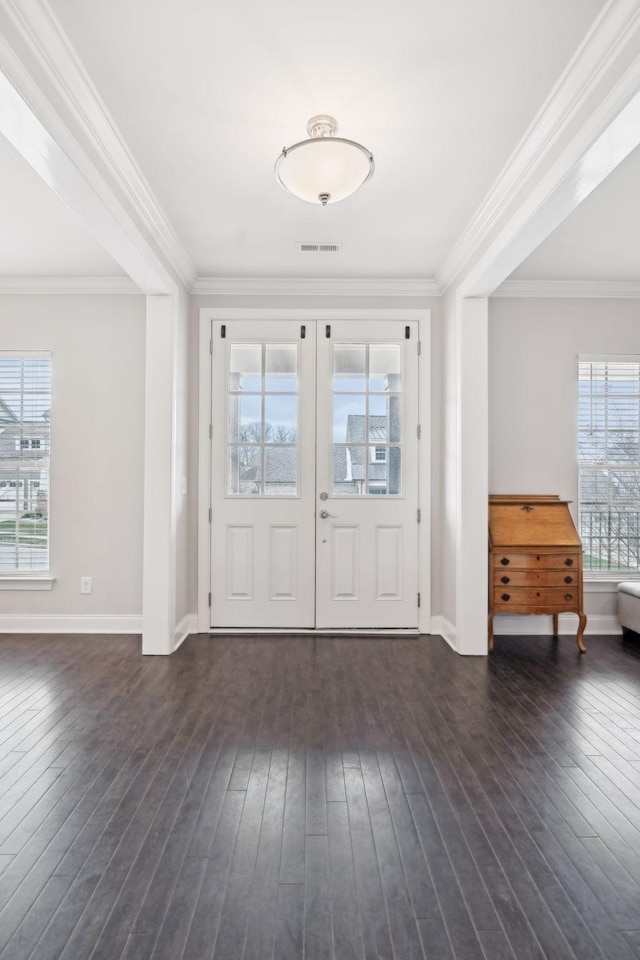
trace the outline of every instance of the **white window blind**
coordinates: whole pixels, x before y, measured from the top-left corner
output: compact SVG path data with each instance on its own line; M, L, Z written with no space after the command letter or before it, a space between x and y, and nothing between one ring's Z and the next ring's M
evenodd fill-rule
M584 570L593 578L617 575L624 577L640 576L640 357L623 358L580 358L579 365L578 440L580 533L584 550Z
M0 353L0 574L47 570L49 566L49 496L50 450L51 364L49 354L21 353Z

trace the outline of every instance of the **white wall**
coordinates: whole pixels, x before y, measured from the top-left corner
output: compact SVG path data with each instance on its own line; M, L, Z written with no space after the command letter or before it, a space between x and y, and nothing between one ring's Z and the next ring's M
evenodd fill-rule
M433 617L442 613L442 489L441 485L443 384L442 369L443 343L441 298L333 297L266 297L192 296L189 338L189 403L190 415L189 438L189 604L191 612L197 610L197 496L198 454L198 364L199 310L204 307L305 309L430 309L432 322L432 434L432 560L431 607Z
M640 353L640 301L616 299L494 299L489 300L489 472L491 493L550 493L573 501L572 512L577 520L577 355L582 354L615 354ZM598 586L585 594L585 610L591 618L587 631L608 627L598 616L611 617L616 611L616 593Z
M19 296L0 296L0 350L50 350L52 357L51 571L57 580L51 592L0 591L0 630L8 628L7 617L42 616L127 617L137 621L141 614L144 423L145 303L144 296ZM93 594L80 596L79 583L81 574L93 577Z

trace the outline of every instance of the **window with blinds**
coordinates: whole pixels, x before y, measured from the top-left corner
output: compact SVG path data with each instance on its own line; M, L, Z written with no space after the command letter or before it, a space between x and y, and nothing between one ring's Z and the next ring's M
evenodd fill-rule
M49 570L49 511L51 362L48 354L0 353L0 574L19 573Z
M584 552L584 571L594 578L608 576L612 573L624 577L640 576L640 357L595 358L579 359L578 434L579 495L579 523Z

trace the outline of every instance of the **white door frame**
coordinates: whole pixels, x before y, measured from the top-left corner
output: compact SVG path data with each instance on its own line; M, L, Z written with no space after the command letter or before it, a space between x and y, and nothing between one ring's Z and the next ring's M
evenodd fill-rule
M419 380L419 410L421 430L421 441L419 447L419 505L421 512L419 531L418 583L421 599L418 622L419 633L431 633L431 401L431 311L427 309L327 309L225 308L205 307L200 309L199 334L199 407L198 430L198 632L207 633L211 631L209 598L211 565L210 557L211 457L210 427L212 419L211 322L227 320L288 320L301 322L353 320L418 322L422 347Z

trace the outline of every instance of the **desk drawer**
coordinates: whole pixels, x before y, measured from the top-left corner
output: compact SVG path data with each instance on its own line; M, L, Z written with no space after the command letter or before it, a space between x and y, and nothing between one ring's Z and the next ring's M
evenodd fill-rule
M511 569L527 570L572 569L578 571L580 566L580 554L571 552L565 552L556 554L516 553L497 553L493 553L493 567L495 571Z
M579 572L571 568L565 568L554 570L526 570L514 568L494 568L493 580L496 590L500 587L514 586L541 587L567 587L576 589L580 578Z
M495 585L493 593L494 606L504 609L512 606L549 607L575 607L579 601L579 591L576 584L569 587L554 587L548 588L524 587Z

